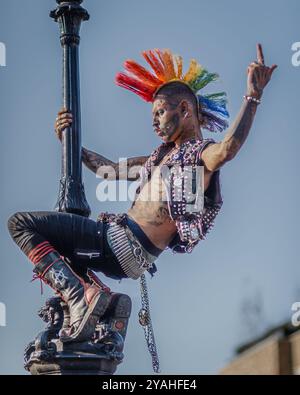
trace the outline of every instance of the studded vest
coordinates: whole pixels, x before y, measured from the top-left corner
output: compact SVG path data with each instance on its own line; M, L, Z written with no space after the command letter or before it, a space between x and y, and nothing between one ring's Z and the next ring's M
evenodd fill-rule
M209 186L204 194L199 185L201 178L199 178L199 166L203 166L201 158L201 154L204 148L211 143L215 143L214 139L209 139L197 140L193 139L182 144L179 149L172 156L171 152L174 147L174 143L163 144L153 151L140 172L141 184L137 191L138 194L143 185L151 178L153 167L159 165L163 158L170 155L163 165L169 170L162 175L167 192L167 200L170 217L175 221L177 229L177 233L175 237L168 246L175 252L183 253L187 252L190 253L200 240L203 240L214 224L214 220L222 206L221 188L219 178L220 174L220 170L215 171L211 178Z

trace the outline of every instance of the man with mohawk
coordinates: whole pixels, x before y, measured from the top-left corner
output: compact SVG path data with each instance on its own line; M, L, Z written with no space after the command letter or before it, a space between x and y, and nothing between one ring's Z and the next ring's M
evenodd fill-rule
M117 73L116 84L134 92L152 105L153 129L163 142L151 155L128 159L127 169L83 147L82 152L83 163L92 171L105 177L108 165L114 169L116 179L140 180L135 201L127 214L118 215L110 214L101 214L97 222L74 214L51 212L19 212L10 217L8 225L12 238L33 263L35 274L59 293L69 306L71 319L70 328L60 334L61 340L67 342L88 340L92 335L97 322L110 306L111 294L103 284L96 283L88 274L90 269L103 273L107 276L116 279L126 278L139 279L147 269L152 275L156 269L154 263L158 256L168 247L176 252L191 252L200 240L204 239L222 205L219 177L221 167L235 157L247 138L265 87L270 80L276 65L265 67L262 46L257 44L257 61L252 62L248 68L247 88L239 114L221 142L202 138L202 128L214 132L222 132L227 126L226 93L203 94L199 92L219 76L214 73L210 73L192 59L188 72L184 76L182 58L174 55L168 50L143 51L143 56L155 73L150 72L133 61L125 61L125 73ZM72 114L66 109L61 109L56 120L55 129L59 138L72 122ZM136 165L141 167L140 174L136 174Z

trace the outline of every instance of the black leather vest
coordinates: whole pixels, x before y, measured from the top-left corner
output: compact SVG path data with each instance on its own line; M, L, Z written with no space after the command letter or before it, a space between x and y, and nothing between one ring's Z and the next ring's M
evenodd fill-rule
M197 140L193 139L182 144L179 149L174 152L164 164L169 169L164 181L167 191L169 214L171 218L175 221L177 229L177 233L175 237L168 246L175 252L183 253L192 251L199 241L205 239L206 235L214 225L214 220L220 210L223 203L221 194L220 177L220 170L215 171L211 178L209 186L204 194L197 193L200 188L196 185L199 181L199 173L197 173L202 165L201 154L205 147L210 144L216 142L212 139ZM164 157L174 148L174 143L160 145L151 155L141 170L141 186L151 178L153 167L158 166ZM188 187L186 181L189 180Z

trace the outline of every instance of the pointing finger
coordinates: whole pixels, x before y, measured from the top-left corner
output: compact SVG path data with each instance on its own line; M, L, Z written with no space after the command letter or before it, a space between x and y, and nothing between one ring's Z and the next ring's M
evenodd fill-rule
M261 65L265 65L264 57L262 47L260 43L258 44L257 45L257 59L258 63L263 64Z

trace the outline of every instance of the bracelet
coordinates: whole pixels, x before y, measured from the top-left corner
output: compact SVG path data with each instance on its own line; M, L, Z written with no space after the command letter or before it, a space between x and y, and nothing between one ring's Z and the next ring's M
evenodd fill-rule
M244 95L243 98L245 99L249 102L253 102L257 104L261 104L261 100L256 98L252 96Z

